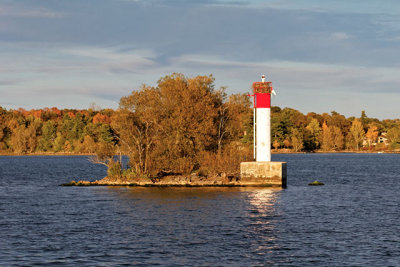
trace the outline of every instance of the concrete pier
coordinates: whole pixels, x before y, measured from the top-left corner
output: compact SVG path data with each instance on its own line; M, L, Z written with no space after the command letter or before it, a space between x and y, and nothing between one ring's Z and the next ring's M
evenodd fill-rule
M287 167L286 162L262 162L242 162L240 166L240 171L241 177L240 179L242 184L258 186L269 186L287 188Z

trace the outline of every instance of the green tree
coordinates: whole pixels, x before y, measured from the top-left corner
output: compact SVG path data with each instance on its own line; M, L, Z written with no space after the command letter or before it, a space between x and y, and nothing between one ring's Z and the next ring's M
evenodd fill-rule
M51 151L53 147L53 145L57 135L57 130L56 123L53 121L48 121L43 124L42 129L42 133L39 140L39 144L38 148L43 151Z
M56 139L55 137L53 148L54 152L57 152L64 151L64 146L66 142L66 140L64 136L59 132L56 133Z
M307 138L307 150L314 150L318 148L319 148L320 144L318 140L320 139L320 135L322 131L322 130L319 123L317 119L313 118L312 118L310 122L306 127L306 132L307 130L309 134L309 138Z

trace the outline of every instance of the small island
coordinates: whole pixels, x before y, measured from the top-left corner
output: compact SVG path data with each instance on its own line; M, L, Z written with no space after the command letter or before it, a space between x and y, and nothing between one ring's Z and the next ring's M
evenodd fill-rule
M107 166L107 177L97 181L73 181L64 185L76 186L105 185L158 186L273 186L286 187L286 164L282 163L271 163L271 166L252 166L253 157L252 115L249 97L245 94L232 95L228 98L223 89L214 90L214 79L210 76L198 76L190 79L180 74L174 74L160 79L157 87L144 86L138 91L134 91L128 96L121 99L120 108L111 119L115 142L97 145L96 155L92 157L91 162ZM122 155L128 156L128 165L124 167ZM282 172L285 176L284 183L282 183Z
M239 175L235 176L228 176L224 174L212 177L200 176L196 174L187 175L169 174L165 174L165 176L157 177L150 179L142 177L137 177L129 179L110 177L106 177L100 180L89 182L91 181L73 181L60 185L63 186L129 186L152 187L219 187L217 186L226 187L281 187L285 188L286 184L282 185L280 176L265 178L244 178Z

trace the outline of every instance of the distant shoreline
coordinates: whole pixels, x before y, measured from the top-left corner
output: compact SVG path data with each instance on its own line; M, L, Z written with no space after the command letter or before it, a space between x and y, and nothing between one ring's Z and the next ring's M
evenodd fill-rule
M322 151L304 152L282 151L271 151L272 154L336 154L343 153L368 154L381 154L379 153L388 154L400 154L400 151L351 151L345 150L343 151ZM45 152L29 153L25 154L17 153L8 153L0 152L0 156L93 156L96 154L92 153L80 153L70 152L72 153L66 152Z
M59 152L52 152L48 153L44 152L30 153L25 154L19 153L8 153L0 152L0 156L93 156L96 154L92 153L77 153Z

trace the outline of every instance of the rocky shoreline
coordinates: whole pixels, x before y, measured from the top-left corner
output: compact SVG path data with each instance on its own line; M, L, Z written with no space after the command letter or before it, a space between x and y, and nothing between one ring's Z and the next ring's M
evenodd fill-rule
M255 179L242 179L238 176L228 176L224 174L220 176L209 177L194 175L185 176L183 175L174 175L151 179L147 178L136 178L127 180L118 178L108 177L98 180L92 182L88 181L73 181L60 185L63 186L125 186L148 187L278 187L262 179L261 180Z

